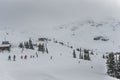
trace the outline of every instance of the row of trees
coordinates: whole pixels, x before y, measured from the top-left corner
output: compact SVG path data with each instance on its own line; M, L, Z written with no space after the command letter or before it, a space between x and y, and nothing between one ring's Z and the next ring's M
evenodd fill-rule
M91 60L90 57L90 51L86 49L83 50L83 52L81 48L78 50L78 49L76 50L79 51L79 59L90 60ZM77 58L76 53L75 49L74 51L73 49L73 58Z
M44 44L39 44L38 47L38 51L40 51L44 53L44 52L48 53L48 49L46 45L46 48Z
M28 39L30 40L23 43L20 43L19 46L19 48L21 48L24 49L22 48L30 49L34 50L34 45L31 39ZM44 52L48 53L48 51L47 44L45 47L45 43L41 44L40 42L38 45L35 46L38 48L37 50L44 53Z
M120 53L114 53L113 52L109 53L109 55L107 57L107 63L106 61L107 67L107 74L113 77L119 78L120 80Z
M23 43L21 42L19 45L20 48L33 49L34 49L33 44L31 39L28 39L30 40Z
M60 44L60 45L68 47L72 49L74 47L70 45L69 42L66 43L62 41L58 41L54 39L53 38L53 42L56 43ZM49 41L50 41L50 40L49 39Z
M93 54L93 51L91 51L88 49L86 49L82 50L81 48L77 48L76 50L74 48L73 53L73 58L77 58L76 51L78 51L79 53L79 59L90 60L92 60L90 58L90 54L94 55ZM60 45L68 47L72 49L73 49L73 46L70 46L69 42L65 43L60 41L58 41L54 39L53 40L54 43L62 44Z

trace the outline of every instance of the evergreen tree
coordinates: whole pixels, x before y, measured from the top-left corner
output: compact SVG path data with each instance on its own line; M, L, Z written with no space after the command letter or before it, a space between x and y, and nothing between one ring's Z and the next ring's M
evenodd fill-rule
M24 47L23 43L20 43L18 47L20 48L24 48Z
M39 44L38 47L38 51L40 51L44 53L45 51L44 45Z
M34 49L33 44L31 39L29 39L29 49Z
M44 54L45 50L45 47L43 43L42 47L42 51Z
M90 54L88 52L87 56L87 60L92 60L90 58Z
M80 47L79 52L80 50L79 59L83 59L82 51Z
M120 53L119 55L118 59L119 57L118 62L118 69L120 73Z
M85 49L84 50L84 60L90 60L89 50Z
M89 53L89 50L85 49L84 48L84 53Z
M84 60L87 60L87 53L88 53L86 49L84 49Z
M120 79L120 54L116 57L118 57L118 61L117 62L116 67L115 70L116 68L115 72L115 76Z
M73 52L73 58L76 58L76 54L74 49Z
M80 53L82 53L82 49L81 48L79 49Z
M48 50L47 46L46 49L46 53L49 53Z
M28 42L24 42L24 45L26 49L29 49L29 43Z
M113 76L115 76L115 62L114 55L115 54L111 53L108 55L107 64L107 71L108 75Z
M41 51L41 44L39 44L38 47L38 51Z

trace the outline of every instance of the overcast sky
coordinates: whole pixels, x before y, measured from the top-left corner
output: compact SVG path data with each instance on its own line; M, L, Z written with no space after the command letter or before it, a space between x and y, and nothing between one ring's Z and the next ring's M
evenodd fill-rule
M120 12L120 0L0 0L0 24L7 25L16 25L21 27L30 26L41 26L46 27L59 25L65 23L72 21L77 20L88 17L98 17L113 16L111 17L118 16L119 18Z

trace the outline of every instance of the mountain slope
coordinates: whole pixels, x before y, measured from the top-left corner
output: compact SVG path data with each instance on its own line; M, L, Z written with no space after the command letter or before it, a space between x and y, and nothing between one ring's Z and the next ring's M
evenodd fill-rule
M65 80L81 80L79 79L88 80L117 80L117 79L110 77L106 74L106 62L107 61L103 60L102 55L106 52L114 51L118 51L119 49L119 41L120 24L119 20L113 19L101 20L97 20L89 19L91 20L80 21L76 21L71 23L53 27L44 29L46 31L42 31L38 26L38 30L35 32L28 28L27 27L24 31L24 28L19 29L11 28L2 29L0 32L0 41L3 41L4 39L9 40L12 44L13 46L10 53L6 52L3 52L0 57L1 69L2 69L0 72L1 76L5 76L0 78L2 79L0 80L8 80L6 79L15 80ZM31 38L33 42L36 42L39 37L46 37L51 39L53 41L48 42L48 44L49 54L43 53L39 52L39 58L35 57L35 53L36 53L37 49L33 50L29 50L25 49L22 54L20 49L18 47L19 42L26 41L30 38ZM79 59L78 58L79 52L76 51L77 57L75 60L72 55L73 50L74 49L79 48L80 48L85 49L83 48L89 49L94 51L94 55L91 56L91 61L87 61ZM73 49L60 45L60 44L53 43L54 41L55 40L66 43L70 42L69 43L69 45L73 46ZM93 40L94 36L95 38L97 36L102 36L109 39L108 41L97 40ZM16 55L16 61L9 61L7 60L9 55L14 56L12 55ZM29 56L28 57L27 60L21 59L20 57L25 55ZM29 58L32 54L35 58ZM52 59L51 61L51 57L52 55ZM93 67L93 68L90 67L94 66ZM4 74L1 73L5 72L4 73Z
M57 34L59 34L59 36L55 37L61 40L64 40L72 43L79 46L80 47L85 47L93 49L98 49L100 51L117 51L119 50L120 40L119 36L120 32L120 21L115 19L98 20L94 20L90 19L92 20L78 21L74 22L69 24L67 24L60 26L54 28L55 33L54 37ZM98 40L94 40L95 37L99 37L97 36L101 36L105 38L106 39L108 39L108 41Z

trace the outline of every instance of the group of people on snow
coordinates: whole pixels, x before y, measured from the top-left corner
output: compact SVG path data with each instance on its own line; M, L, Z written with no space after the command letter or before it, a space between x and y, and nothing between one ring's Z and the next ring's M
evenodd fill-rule
M16 59L16 55L10 56L9 54L8 59L9 61L13 60L14 62Z
M28 58L36 58L34 57L38 58L38 54L37 51L35 55L22 55L21 54L20 59L25 59L26 60ZM9 55L8 57L8 61L16 61L16 55L12 55L14 56Z

